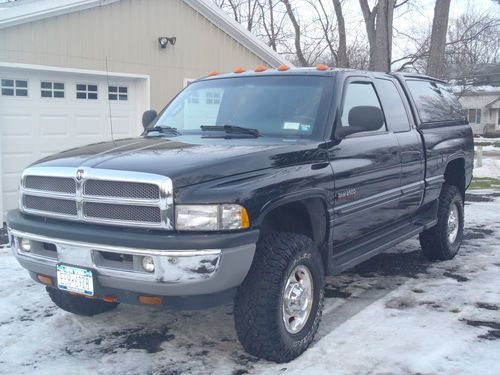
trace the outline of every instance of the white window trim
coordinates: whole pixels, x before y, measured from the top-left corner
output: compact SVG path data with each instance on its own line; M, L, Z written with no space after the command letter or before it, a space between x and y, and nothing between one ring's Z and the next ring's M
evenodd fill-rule
M114 103L128 103L129 101L130 88L129 85L117 84L109 83L111 84L107 85L107 92L108 96L107 97L108 101L110 101ZM109 93L109 88L110 86L117 87L117 91L118 89L117 93L116 91L117 99L109 99L110 91ZM117 97L120 95L119 90L120 87L125 87L127 90L126 96L127 96L126 100L121 100Z
M39 90L40 99L45 100L55 100L59 101L67 99L68 89L67 91L68 86L66 82L60 80L56 81L52 80L45 80L41 79L40 82L40 92ZM41 87L42 83L43 82L51 82L52 84L52 88L50 89L44 89ZM52 93L52 97L43 97L42 95L42 91L47 91L50 90ZM61 83L64 85L64 89L54 89L54 83ZM59 97L54 97L54 91L63 92L64 94L63 98ZM76 95L75 93L75 97L76 99Z
M26 78L16 77L18 78L12 78L0 77L0 97L2 98L15 99L24 99L31 98L30 91L31 93L30 84L30 80ZM27 85L26 88L22 87L18 88L21 89L26 89L27 91L27 95L25 96L20 96L16 95L16 85L15 81L26 81ZM12 88L14 91L14 95L2 95L1 90L3 88ZM14 82L14 87L9 87L1 85L1 80L13 80Z
M75 99L78 101L83 101L98 102L99 100L99 84L95 82L91 83L79 82L75 82ZM97 98L95 99L89 99L88 96L88 92L93 93L97 93ZM97 91L89 91L88 89L89 84L90 85L94 85L97 87ZM86 94L86 98L78 98L76 94L81 93L83 92L87 93ZM78 90L77 86L80 85L84 85L86 86L86 91Z

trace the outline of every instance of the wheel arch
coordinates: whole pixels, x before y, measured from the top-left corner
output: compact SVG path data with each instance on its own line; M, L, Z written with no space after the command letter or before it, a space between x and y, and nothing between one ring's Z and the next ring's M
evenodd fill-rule
M444 172L444 178L445 182L449 185L456 186L459 190L462 196L462 199L465 200L466 179L465 164L465 157L462 155L456 155L447 161Z
M285 196L274 202L270 202L263 207L256 223L259 228L262 235L271 231L289 232L303 234L311 238L318 247L327 242L328 238L329 220L327 198L322 191L314 191L308 193L292 194Z

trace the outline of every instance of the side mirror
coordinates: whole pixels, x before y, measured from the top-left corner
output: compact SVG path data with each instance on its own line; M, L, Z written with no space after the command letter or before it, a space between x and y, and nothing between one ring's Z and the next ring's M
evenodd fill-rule
M348 118L349 126L337 126L335 133L336 138L340 139L351 134L370 131L375 131L381 128L384 123L384 117L380 108L373 106L356 106L349 111Z
M144 112L142 116L142 124L145 130L150 125L157 116L158 115L156 111L154 110L148 110Z

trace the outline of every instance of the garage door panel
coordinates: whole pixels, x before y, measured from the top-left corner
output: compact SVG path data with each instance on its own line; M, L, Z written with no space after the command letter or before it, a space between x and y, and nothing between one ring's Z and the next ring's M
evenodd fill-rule
M33 132L33 128L34 116L30 114L24 113L18 114L4 114L0 115L1 130L2 140L6 137L11 136L31 136ZM5 103L4 105L9 103Z
M74 123L75 131L76 135L80 135L89 136L89 135L100 136L102 131L103 122L101 116L87 115L76 115Z
M66 137L70 135L69 123L69 116L65 115L46 115L42 114L40 117L40 133L42 137L48 137L61 136Z
M113 119L113 133L115 137L120 136L129 136L129 135L134 133L134 129L133 122L130 115L127 115L123 116L114 116Z

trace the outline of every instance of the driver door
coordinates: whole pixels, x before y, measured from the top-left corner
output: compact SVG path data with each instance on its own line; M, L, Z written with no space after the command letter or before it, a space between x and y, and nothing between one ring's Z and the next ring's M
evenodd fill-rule
M334 173L335 189L335 195L333 229L333 237L334 253L339 253L352 246L355 242L367 240L380 234L383 229L390 226L398 217L398 210L400 195L400 177L401 169L399 144L395 135L388 131L385 122L379 130L352 134L346 137L336 145L329 149L330 161ZM352 77L346 81L342 102L340 122L337 126L349 126L349 110L356 106L374 106L382 108L372 81L367 78Z

